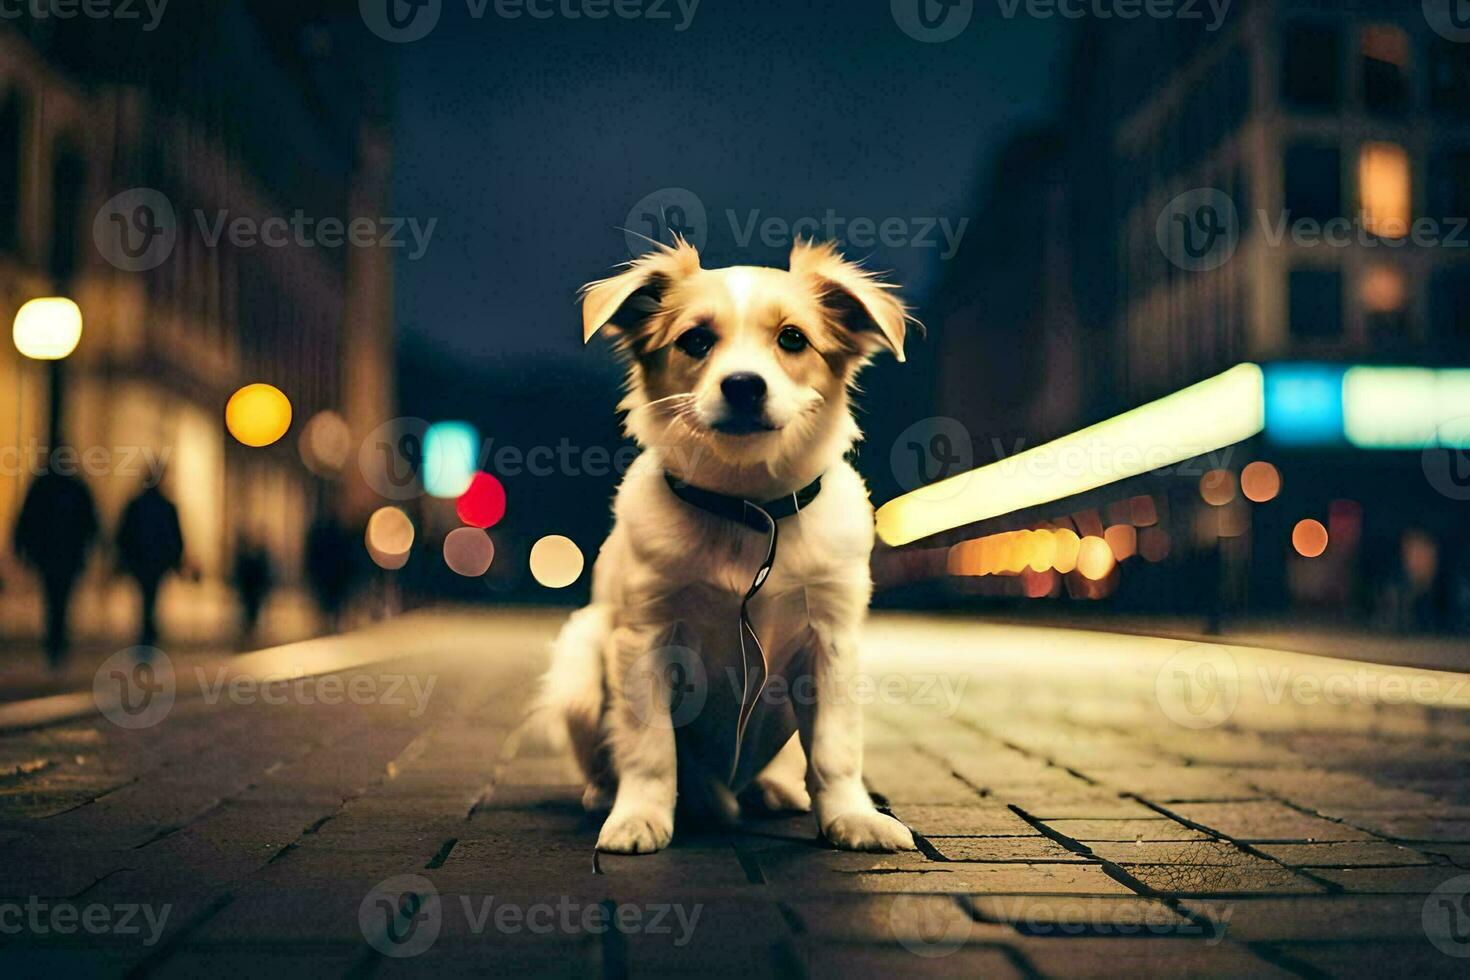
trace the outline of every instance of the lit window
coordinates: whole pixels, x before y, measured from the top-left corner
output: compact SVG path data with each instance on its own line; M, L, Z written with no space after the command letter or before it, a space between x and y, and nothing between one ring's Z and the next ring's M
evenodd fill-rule
M1360 297L1366 318L1369 338L1377 345L1390 345L1405 340L1408 332L1407 287L1403 271L1391 265L1376 265L1368 269L1360 283Z
M1361 290L1362 303L1369 313L1395 313L1404 309L1406 288L1403 273L1395 266L1379 265L1371 268L1364 277Z
M1407 34L1399 27L1376 25L1365 28L1362 39L1362 82L1364 103L1369 109L1380 112L1395 112L1403 109L1407 102L1408 91L1407 74L1410 56L1410 42Z
M1410 229L1411 215L1411 183L1409 158L1406 150L1397 143L1374 142L1363 145L1359 160L1360 197L1364 223L1368 231L1381 237L1394 239L1406 237Z

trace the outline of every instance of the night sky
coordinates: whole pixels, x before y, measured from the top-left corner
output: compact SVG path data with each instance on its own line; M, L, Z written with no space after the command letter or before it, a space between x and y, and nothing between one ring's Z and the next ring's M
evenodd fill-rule
M919 43L900 31L884 1L795 3L778 0L704 0L683 32L677 5L669 0L673 20L536 20L472 19L461 0L445 0L442 20L429 38L397 47L395 212L439 222L425 257L399 261L396 306L408 349L463 368L495 373L553 359L586 358L592 371L614 377L608 357L580 350L575 290L629 257L621 227L638 199L665 187L688 187L705 203L709 224L706 265L784 263L787 247L738 241L753 212L787 222L832 211L844 218L895 218L976 222L974 194L999 143L1019 127L1042 116L1054 92L1067 40L1064 21L1002 18L997 5L979 4L968 30L945 44ZM938 247L855 248L874 268L891 269L919 307L942 276L944 235L938 227L930 235Z

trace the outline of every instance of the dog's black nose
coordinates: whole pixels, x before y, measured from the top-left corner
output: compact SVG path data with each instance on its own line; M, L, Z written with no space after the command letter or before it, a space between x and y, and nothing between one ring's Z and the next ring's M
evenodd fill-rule
M742 413L753 414L761 409L767 390L766 382L761 375L751 372L739 372L726 376L721 382L721 390L727 402L734 411Z

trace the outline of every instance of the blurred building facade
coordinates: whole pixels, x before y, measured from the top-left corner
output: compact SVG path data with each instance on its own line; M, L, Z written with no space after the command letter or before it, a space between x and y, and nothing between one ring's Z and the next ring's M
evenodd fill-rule
M263 5L231 2L170 11L152 33L128 23L48 19L7 20L0 27L0 318L8 324L21 304L35 296L68 295L80 305L86 323L80 347L64 364L62 440L83 455L83 471L109 533L128 500L158 474L180 510L188 565L199 581L176 581L164 595L165 632L177 638L213 639L231 630L234 616L226 587L237 541L251 540L268 547L283 581L299 581L305 530L321 506L338 496L349 510L368 505L364 486L326 484L303 468L295 443L301 422L325 408L345 414L359 437L392 415L391 260L375 249L246 245L206 234L221 219L386 214L390 146L375 91L328 28ZM9 532L33 470L45 462L48 395L44 370L7 343L0 352L0 387L17 394L0 402L0 442L13 449L0 484L0 524ZM93 223L104 203L141 187L160 192L173 205L177 242L162 263L140 272L117 268L98 244ZM286 439L266 449L248 449L227 436L223 408L232 391L254 381L269 381L292 399L295 422ZM111 631L135 614L133 596L115 583L113 554L97 554L74 614L82 630ZM12 561L6 543L3 631L29 634L38 620L27 575Z
M1199 22L1152 19L1086 23L1079 35L1058 119L1044 134L1025 134L1002 157L980 207L994 234L965 257L941 299L945 358L959 380L943 385L939 413L958 416L976 435L1025 433L1032 445L1188 386L1241 362L1440 367L1470 365L1470 46L1437 33L1418 4L1376 0L1330 5L1311 0L1237 0L1222 28L1211 33ZM1188 549L1232 550L1242 567L1235 600L1269 608L1285 603L1375 609L1386 577L1413 577L1417 535L1428 535L1445 564L1466 546L1465 505L1430 487L1415 452L1367 452L1347 446L1282 447L1262 438L1215 461L1235 479L1254 458L1268 460L1284 477L1278 497L1232 516L1176 483L1158 488L1159 513L1174 511L1175 559ZM1199 193L1209 194L1211 227L1184 230L1228 238L1221 261L1181 262L1159 240L1165 221L1200 222ZM1294 522L1309 516L1332 526L1334 546L1316 562L1303 561L1290 546ZM1211 541L1220 528L1242 542Z

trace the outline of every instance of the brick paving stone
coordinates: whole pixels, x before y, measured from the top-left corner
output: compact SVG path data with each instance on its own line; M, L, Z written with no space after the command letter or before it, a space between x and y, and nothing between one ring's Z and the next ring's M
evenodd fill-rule
M1085 936L1145 936L1207 938L1213 935L1210 925L1191 921L1158 899L1135 897L1108 897L976 895L969 898L975 916L983 922L1008 925L1024 935L1054 938Z
M359 936L358 944L270 944L252 943L240 946L225 946L213 944L188 944L172 950L165 961L150 971L150 975L166 979L192 980L201 976L231 977L312 975L317 976L344 976L364 959L364 947Z
M147 947L85 946L17 942L7 946L0 958L0 966L4 966L7 976L23 977L126 976L154 953Z
M742 841L742 850L748 861L753 862L766 882L779 887L795 889L805 883L812 889L823 893L841 891L847 879L834 874L880 870L888 871L898 868L919 871L943 865L916 851L893 854L860 853L839 851L821 842L789 840Z
M777 971L782 949L794 938L788 919L781 914L773 902L727 899L669 903L665 898L647 902L627 902L619 897L614 900L615 913L623 924L619 938L630 976L767 975Z
M930 757L910 752L876 752L865 755L864 776L869 789L892 803L944 804L949 803L962 804L972 802L979 798L978 792L955 775L948 766Z
M420 977L429 974L435 977L474 977L497 976L582 979L598 974L601 960L601 943L591 936L576 941L558 937L541 937L537 942L507 942L480 938L472 942L459 942L442 938L422 954L407 958L377 957L373 962L373 978Z
M459 840L431 876L441 891L469 894L492 894L505 893L532 894L542 890L552 895L602 893L609 891L610 875L593 875L593 836L507 833ZM648 855L656 862L660 855Z
M932 943L946 940L951 944L1004 941L1013 933L1008 926L975 921L962 905L961 897L939 894L917 895L834 895L815 897L791 896L782 902L784 909L794 917L796 929L803 935L827 942L863 942L867 941Z
M380 851L376 852L318 849L299 847L291 849L250 876L251 881L287 890L339 881L364 889L372 883L392 875L417 872L431 859L438 849L438 844L427 842L417 851Z
M1042 820L1067 819L1101 819L1154 818L1159 813L1141 802L1101 790L1095 790L1089 794L1063 795L1024 792L1008 796L1005 802L1017 805L1029 815Z
M1233 843L1223 841L1200 840L1188 842L1091 842L1086 846L1097 858L1122 865L1168 865L1218 867L1240 866L1261 861Z
M946 859L953 861L986 862L1046 862L1087 863L1089 859L1065 848L1051 839L1043 836L1020 837L937 837L930 841L935 850Z
M1125 869L1131 876L1159 894L1178 895L1324 893L1326 888L1304 876L1272 862L1261 859L1254 859L1240 864L1224 865L1191 865L1175 864L1153 865L1128 865Z
M1202 916L1221 926L1232 940L1246 943L1287 940L1344 940L1423 939L1423 899L1398 896L1330 896L1274 897L1254 897L1224 900L1214 899L1184 899L1180 907L1192 915Z
M1062 819L1046 821L1046 826L1053 831L1070 839L1082 842L1184 841L1209 839L1207 834L1165 817L1145 819Z
M386 874L359 882L356 887L348 881L326 881L282 887L272 883L256 882L230 890L227 902L211 916L194 927L184 939L189 943L251 946L264 949L300 943L352 943L362 948L365 941L358 920L359 909L364 899Z
M837 886L846 891L891 893L944 894L977 893L1102 895L1134 894L1131 890L1107 875L1099 865L1071 864L1014 864L936 863L923 870L885 869L845 872Z
M1470 844L1453 844L1426 842L1413 845L1409 845L1415 852L1423 854L1437 864L1462 868L1470 868Z
M1463 978L1465 974L1465 960L1449 958L1425 941L1392 943L1387 942L1293 943L1272 944L1269 949L1323 976L1338 978L1371 978L1375 980L1387 976L1407 976L1430 978Z
M677 890L687 893L698 893L705 890L750 889L764 884L762 873L748 871L729 842L705 847L691 846L686 842L669 848L655 855L599 855L598 864L615 894L631 893L652 894ZM584 855L590 868L590 852Z
M1208 939L1106 938L1029 939L1019 943L1016 949L1040 975L1053 977L1094 978L1173 976L1202 977L1290 977L1294 974L1273 965L1245 948L1228 942L1211 943Z
M1134 769L1118 769L1094 773L1101 784L1160 803L1187 801L1228 801L1261 799L1262 792L1238 777L1239 770L1205 766L1157 766Z
M1409 842L1419 841L1424 842L1470 843L1470 820L1442 818L1417 814L1388 814L1366 813L1359 811L1343 811L1340 815L1345 823L1388 839Z
M77 848L24 840L14 844L0 845L0 867L5 869L0 878L0 898L23 898L35 895L44 898L68 898L78 895L106 876L128 867L135 867L140 863L137 854L130 849L109 850Z
M1381 894L1385 893L1428 894L1445 882L1464 873L1461 869L1440 867L1403 867L1391 868L1318 869L1311 872L1315 876L1334 882L1350 893Z
M1033 826L1007 807L990 803L953 806L934 806L897 802L892 809L892 814L916 832L928 837L977 836L1019 836L1039 833Z
M1253 845L1253 849L1292 867L1317 868L1329 868L1426 865L1436 863L1433 859L1422 853L1402 846L1383 842L1342 842L1336 843L1295 844L1263 843Z
M887 976L949 978L964 980L982 977L998 980L1019 980L1026 976L1006 947L971 944L941 955L920 955L901 945L843 944L808 943L800 945L795 958L805 975L815 980L849 980L862 976Z
M1240 841L1279 842L1345 841L1369 839L1369 835L1355 828L1300 812L1276 801L1223 803L1185 803L1168 806L1168 810L1186 820Z
M1434 802L1434 797L1427 794L1390 786L1357 773L1307 768L1289 768L1274 770L1252 770L1248 776L1249 782L1260 790L1312 809L1335 805L1360 806L1369 801L1378 806L1412 810Z

